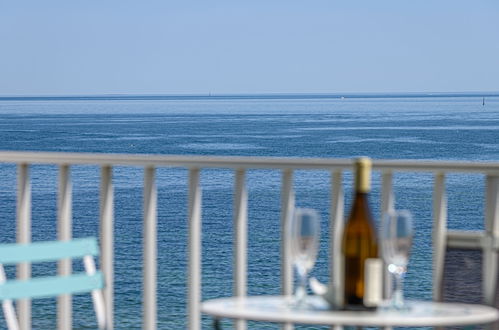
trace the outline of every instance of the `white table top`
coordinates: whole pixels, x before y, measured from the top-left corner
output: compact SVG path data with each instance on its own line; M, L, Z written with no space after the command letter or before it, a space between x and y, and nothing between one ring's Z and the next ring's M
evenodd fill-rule
M234 297L214 299L203 302L201 308L202 312L219 318L245 319L249 320L288 323L296 323L330 325L375 326L449 326L482 324L492 322L499 319L499 310L485 305L412 301L407 302L409 307L407 311L389 311L379 309L373 312L367 311L335 311L327 309L327 305L322 298L315 296L308 296L311 306L304 309L290 307L291 298L287 296L249 296L240 298Z

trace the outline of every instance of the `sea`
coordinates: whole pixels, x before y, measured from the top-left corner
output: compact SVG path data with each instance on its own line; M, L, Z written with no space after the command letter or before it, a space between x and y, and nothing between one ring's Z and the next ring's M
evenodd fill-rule
M443 96L415 95L356 95L352 97L291 95L263 96L253 95L241 97L228 96L208 97L120 97L0 98L0 150L103 153L271 157L350 158L368 156L374 159L443 160L499 162L499 96L463 95ZM158 329L182 329L186 328L187 210L187 170L183 168L160 168L157 172L158 202ZM115 190L115 329L140 329L142 315L142 226L143 168L119 166L112 171ZM273 170L250 170L247 177L249 198L248 289L250 295L279 294L280 260L280 172ZM234 172L226 169L204 169L201 174L203 194L202 228L202 300L232 295L232 262L233 244L232 211ZM413 214L416 232L405 282L406 299L431 299L431 248L433 175L417 173L398 173L393 177L397 209L407 209ZM317 209L321 216L321 239L319 255L311 274L326 284L329 280L329 242L330 172L299 170L293 175L297 206ZM476 174L449 174L446 178L448 197L448 228L483 230L484 202L484 176ZM32 189L32 236L34 241L56 239L57 166L34 164L30 170ZM96 166L72 166L71 171L73 186L73 237L98 236L100 169ZM0 164L0 243L15 242L16 164ZM55 329L55 299L41 299L33 302L33 329ZM94 329L96 325L89 295L74 296L74 329ZM380 217L380 173L374 172L370 205L376 222ZM351 200L352 175L347 172L344 176L347 215ZM53 264L33 265L34 276L56 271ZM275 329L275 324L249 322L249 329ZM212 318L203 315L203 328L212 328ZM82 270L81 263L74 261L74 271ZM13 268L7 268L7 276L13 276ZM231 322L225 321L224 328L231 328ZM302 329L317 329L303 325Z

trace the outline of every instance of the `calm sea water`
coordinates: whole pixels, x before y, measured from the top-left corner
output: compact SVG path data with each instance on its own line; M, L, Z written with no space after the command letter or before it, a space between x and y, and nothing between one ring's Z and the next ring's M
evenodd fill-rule
M479 97L455 98L294 99L140 100L0 100L0 138L2 150L210 155L274 156L281 157L333 157L348 158L366 155L373 158L499 161L499 98L487 98L484 107ZM186 292L187 200L186 169L159 169L158 174L158 321L160 329L180 329L185 327ZM143 172L141 168L117 167L114 172L115 194L116 270L116 329L139 329L141 316L142 236L142 192ZM233 172L226 170L204 170L202 174L203 198L203 299L232 295L232 210ZM279 206L280 172L255 170L249 173L249 294L279 294ZM396 208L406 208L414 213L417 232L406 285L408 298L431 299L431 208L432 176L408 173L395 175ZM448 175L449 207L449 228L483 229L483 177L479 175L456 175ZM323 217L323 231L320 255L312 274L324 282L328 281L328 244L329 174L324 172L298 171L295 176L296 206L317 208ZM98 236L98 192L99 168L91 166L75 166L72 171L74 189L73 206L74 237ZM33 214L33 240L55 239L57 169L53 166L34 165L32 169ZM12 242L15 238L15 165L0 165L1 242ZM34 329L50 329L55 327L53 300L45 299L35 303L33 314ZM96 324L87 295L75 297L75 328L94 328ZM379 174L375 173L371 205L375 217L379 218ZM345 174L345 186L350 197L351 175ZM252 328L276 327L272 325L249 324ZM49 268L36 266L35 275L44 272ZM204 318L204 326L209 327L210 319ZM82 268L75 262L75 269Z

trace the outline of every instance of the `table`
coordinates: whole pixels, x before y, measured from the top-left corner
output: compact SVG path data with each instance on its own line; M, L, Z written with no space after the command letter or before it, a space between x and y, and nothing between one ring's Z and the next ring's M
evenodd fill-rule
M499 311L492 307L483 305L454 303L444 303L425 301L408 301L407 303L410 308L406 311L390 311L382 308L372 312L368 311L338 311L328 310L328 305L321 297L315 296L308 297L311 306L304 309L290 308L291 296L249 296L245 297L232 297L209 300L202 303L200 311L218 318L226 318L285 323L355 326L451 326L484 324L499 320Z

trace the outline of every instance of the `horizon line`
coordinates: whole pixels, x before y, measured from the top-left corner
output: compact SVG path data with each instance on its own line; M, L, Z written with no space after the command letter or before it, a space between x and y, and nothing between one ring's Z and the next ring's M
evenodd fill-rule
M8 101L63 100L201 100L234 99L335 99L358 98L415 98L464 97L499 97L499 91L487 92L392 92L362 92L355 93L351 92L345 93L210 93L198 93L154 94L124 94L118 93L100 94L36 95L10 95L0 96L0 101Z

